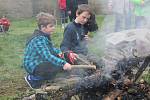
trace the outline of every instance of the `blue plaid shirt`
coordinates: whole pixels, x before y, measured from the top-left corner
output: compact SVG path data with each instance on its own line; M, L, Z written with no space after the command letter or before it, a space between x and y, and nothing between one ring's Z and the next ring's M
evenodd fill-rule
M24 62L23 63L24 67L28 73L33 73L34 69L40 64L45 62L49 62L56 67L63 67L66 62L66 61L63 60L57 57L58 54L62 52L61 51L53 46L52 42L48 35L45 34L38 30L35 30L34 34L39 34L34 36L33 36L27 44L25 50L24 58Z

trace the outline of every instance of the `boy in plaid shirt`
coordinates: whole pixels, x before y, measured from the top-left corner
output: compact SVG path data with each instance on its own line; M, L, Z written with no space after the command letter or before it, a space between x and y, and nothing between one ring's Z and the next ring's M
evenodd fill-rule
M41 12L37 15L37 19L38 29L34 31L33 35L29 38L26 44L26 46L24 56L24 60L23 64L25 69L28 73L28 74L25 78L26 81L31 88L40 88L42 84L43 81L46 80L52 79L57 73L58 72L62 70L69 70L71 69L71 65L65 61L66 60L61 59L62 53L60 50L54 47L50 37L52 33L55 29L56 20L55 20L54 16L50 15L51 14Z

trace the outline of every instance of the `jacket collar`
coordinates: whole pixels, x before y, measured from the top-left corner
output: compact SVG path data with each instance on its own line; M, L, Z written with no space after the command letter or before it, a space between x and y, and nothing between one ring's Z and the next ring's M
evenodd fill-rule
M41 35L46 37L50 40L51 40L50 37L50 35L41 31L42 30L36 29L33 34L34 35Z
M80 23L76 23L75 21L72 22L76 25L74 26L81 27L81 24Z

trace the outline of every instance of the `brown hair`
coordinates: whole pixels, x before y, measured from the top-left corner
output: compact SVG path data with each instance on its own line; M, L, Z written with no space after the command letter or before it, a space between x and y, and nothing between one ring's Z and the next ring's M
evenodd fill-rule
M48 24L55 25L56 24L56 20L53 15L52 15L48 13L40 12L41 13L37 14L36 19L37 17L37 23L40 30L42 27L46 27Z
M89 12L90 15L94 14L93 13L92 9L89 5L85 4L80 4L82 5L79 5L77 10L76 13L80 15L82 13L86 11Z

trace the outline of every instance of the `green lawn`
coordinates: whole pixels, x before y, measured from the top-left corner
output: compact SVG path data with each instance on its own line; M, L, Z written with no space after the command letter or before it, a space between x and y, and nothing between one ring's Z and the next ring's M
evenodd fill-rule
M6 99L16 97L20 95L26 91L28 87L26 85L23 78L25 73L22 67L20 66L22 65L23 51L26 38L30 35L35 27L35 21L32 19L28 20L26 20L12 21L10 29L8 33L4 34L1 33L0 38L0 86L0 96L2 99Z

